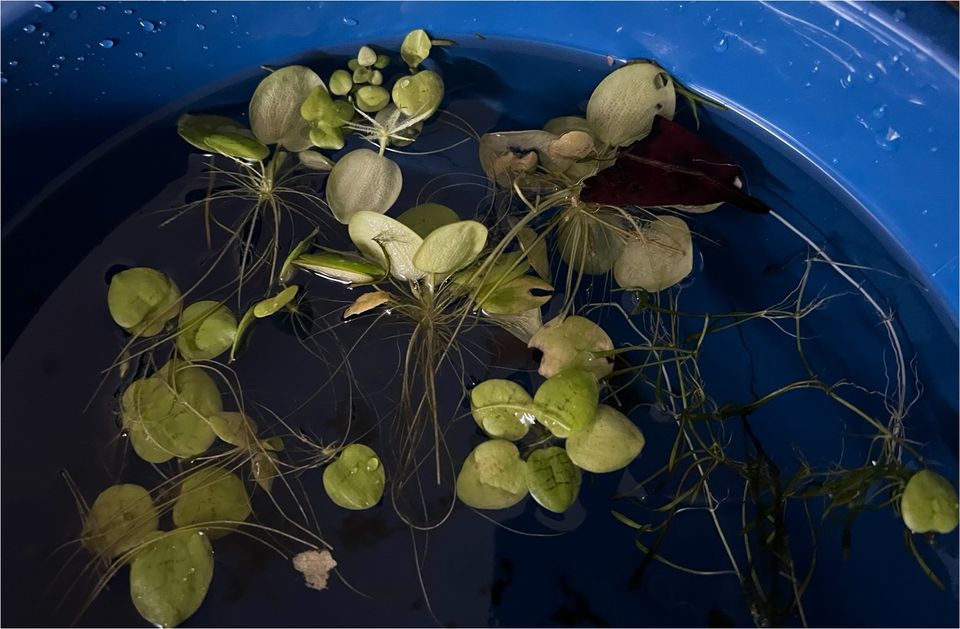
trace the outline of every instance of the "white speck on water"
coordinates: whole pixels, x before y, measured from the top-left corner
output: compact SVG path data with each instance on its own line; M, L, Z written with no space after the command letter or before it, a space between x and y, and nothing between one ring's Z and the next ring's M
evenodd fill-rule
M846 88L850 86L853 81L853 77L852 73L848 73L846 76L842 77L840 81L841 87Z
M884 131L879 132L875 137L877 143L883 150L890 151L896 150L901 141L901 136L894 128L889 127Z
M123 10L123 14L127 15L131 15L135 13L134 9L128 8Z
M144 19L140 19L139 22L140 26L147 32L153 32L157 31L158 27L157 23L151 20Z
M866 83L871 84L876 83L878 77L876 73L872 70L868 70L865 75L865 79Z
M107 38L100 41L99 44L100 48L109 49L115 46L116 43L114 39Z
M101 4L96 7L98 11L106 11L107 9L106 5Z
M35 2L34 7L39 9L45 13L49 13L53 12L55 8L53 4L45 1Z
M15 67L20 64L18 60L11 60L7 63L12 67Z
M202 31L206 29L206 26L205 25L201 23L197 23L196 26L197 29L201 31Z
M142 58L144 55L145 54L141 51L137 51L133 54L138 58Z
M615 31L616 33L620 33L622 32L624 27L623 26L619 26Z
M842 24L840 19L838 17L833 23L832 28L833 32L839 32L841 29Z
M73 10L68 14L68 18L71 20L77 20L79 16L79 14L77 10Z
M34 33L37 27L35 24L30 23L23 26L22 30L27 33Z
M713 43L713 47L714 51L723 53L722 52L726 51L728 47L728 43L726 37L721 37Z
M342 19L342 23L347 26L356 26L360 23L355 18L349 17L343 17Z
M872 114L874 118L881 119L885 117L887 110L887 104L881 104L873 110Z

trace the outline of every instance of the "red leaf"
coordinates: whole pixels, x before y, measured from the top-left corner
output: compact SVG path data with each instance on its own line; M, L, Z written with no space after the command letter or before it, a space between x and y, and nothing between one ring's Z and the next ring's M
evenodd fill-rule
M634 144L609 168L588 179L581 197L584 201L620 206L655 207L685 205L696 206L722 202L729 202L751 212L766 213L771 210L766 204L742 191L735 182L742 169L726 155L684 127L661 116L656 116L651 133L643 140Z

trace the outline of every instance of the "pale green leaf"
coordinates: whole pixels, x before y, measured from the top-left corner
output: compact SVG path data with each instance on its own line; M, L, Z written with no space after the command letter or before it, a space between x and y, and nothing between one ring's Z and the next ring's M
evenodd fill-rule
M135 267L119 272L111 278L107 297L108 307L112 318L119 326L136 335L143 336L154 336L162 330L167 321L177 316L180 309L180 292L171 279L160 271L145 267Z
M479 384L470 391L471 413L477 424L490 436L515 441L525 436L529 429L529 425L535 421L533 399L519 384L508 380L498 379L490 379Z
M598 473L605 473L622 469L637 457L645 445L644 434L626 416L610 406L600 405L592 421L582 430L568 438L565 445L567 453L575 465L587 471Z
M342 69L334 71L329 80L329 91L336 95L341 96L349 94L353 86L352 74Z
M362 294L349 306L344 311L342 318L345 319L364 313L386 303L390 303L391 295L384 291L374 290Z
M410 228L424 239L432 232L438 228L459 221L459 217L455 211L448 207L437 203L427 203L408 208L395 219Z
M217 301L201 301L192 304L183 310L178 328L177 347L183 357L187 360L202 360L215 358L232 346L237 333L237 320L229 308Z
M239 523L243 522L251 514L251 507L247 493L242 480L234 473L222 467L207 467L202 468L186 477L181 484L180 492L173 509L173 522L178 527L209 524L209 528L203 528L211 539L216 539L226 534Z
M597 409L599 392L597 380L592 373L581 369L568 369L549 378L539 387L534 396L536 419L546 427L555 437L566 438L577 433L592 421Z
M649 222L637 237L628 241L622 253L614 265L614 277L620 287L627 288L641 288L649 292L658 292L674 285L691 273L693 261L692 242L689 228L683 220L674 216L659 216Z
M365 260L340 252L327 251L302 255L294 260L293 264L323 277L337 282L359 284L372 282L384 276L385 272L382 268Z
M550 301L551 295L542 295L534 294L534 291L543 292L552 292L553 288L551 284L537 277L530 275L524 275L510 281L492 292L479 303L480 308L487 314L516 314L536 308Z
M254 421L242 413L236 412L221 411L208 417L209 426L220 439L229 444L240 447L246 448L252 443L256 441L257 427Z
M358 50L357 61L361 66L373 66L377 60L377 54L373 49L368 46L363 46Z
M357 106L361 111L368 112L378 112L387 106L390 101L390 94L385 88L375 85L365 85L357 90L355 95Z
M282 290L276 295L263 300L254 305L253 309L253 313L256 318L265 318L274 314L292 302L295 298L300 287L296 285L291 285Z
M613 350L612 340L601 327L588 319L578 316L569 316L564 318L558 317L548 322L530 339L529 347L540 350L543 354L539 369L541 375L549 378L562 371L573 368L585 369L593 373L596 378L601 378L613 371L612 359L600 354Z
M279 273L279 278L281 282L286 283L291 279L295 271L294 266L295 261L310 248L319 232L319 228L314 228L305 238L297 243L286 257ZM297 155L304 155L302 153Z
M925 469L914 473L908 481L901 497L900 508L905 525L914 533L937 533L944 534L951 533L958 525L958 493L949 480L931 470Z
M258 451L253 454L250 464L252 476L256 483L266 492L270 493L274 481L280 474L277 463L277 457L273 452L267 451Z
M424 70L413 75L402 77L393 85L392 94L393 102L402 113L408 116L420 119L424 119L432 115L438 108L443 98L444 92L444 84L442 78L434 72L428 70Z
M132 560L130 570L130 594L136 609L145 620L159 627L175 627L191 616L200 606L206 595L213 573L213 552L209 539L203 532L192 530L181 530L163 534L138 553Z
M541 506L555 513L563 513L575 502L579 493L582 475L580 471L571 461L565 450L561 446L535 449L524 463L524 471L527 485L531 495Z
M249 105L249 118L253 132L257 139L265 144L277 144L292 152L307 150L311 146L308 123L300 114L300 106L315 88L323 85L322 79L312 70L303 66L294 65L281 68L271 73L262 80L254 92Z
M149 492L141 486L133 484L119 484L108 487L98 495L85 519L82 537L83 544L93 553L104 558L114 558L135 547L146 539L159 528L159 516Z
M349 236L364 256L389 269L392 276L400 280L415 281L423 277L424 273L413 264L413 257L422 244L424 240L412 230L395 219L375 212L359 211L353 215L348 225Z
M673 81L665 71L654 63L638 62L621 67L605 77L595 89L588 102L586 116L590 126L598 139L608 145L615 147L627 146L646 137L652 128L655 116L659 115L672 119L675 111L676 97Z
M327 494L335 504L345 509L358 510L368 509L376 505L382 497L385 485L385 474L382 462L373 449L361 444L351 444L343 449L336 460L327 466L323 474L323 485Z
M628 222L620 215L610 211L583 209L561 225L558 231L558 247L562 259L575 270L590 275L605 274L611 270L623 251L625 238L624 234L628 229Z
M381 70L385 69L390 63L390 57L385 54L378 54L377 59L374 65L375 68Z
M229 157L233 157L251 161L263 161L270 153L269 148L257 140L240 134L224 133L206 135L205 142L213 151Z
M401 56L406 63L411 69L415 68L428 57L432 46L431 40L428 34L422 29L417 29L408 33L405 37L401 45Z
M529 263L540 277L548 282L551 282L551 272L545 238L540 238L538 234L532 229L528 227L522 227L518 233L518 239L522 250L525 254Z
M456 487L458 498L468 506L478 509L505 509L518 503L528 494L523 466L517 447L511 442L499 438L481 443L467 457L457 478Z
M399 166L388 158L368 149L357 149L343 156L332 169L327 181L326 192L327 201L336 219L343 224L349 223L353 215L361 211L383 214L393 205L400 193L402 186L402 175Z
M507 331L523 342L528 343L533 336L542 326L542 317L539 307L530 310L515 314L486 314L486 316L491 322Z
M437 274L449 274L464 268L474 262L486 244L488 233L487 228L477 221L465 220L438 227L427 236L413 257L413 262L416 267L425 272Z
M313 150L305 150L297 153L298 159L302 165L312 170L323 172L331 170L335 164L334 161L321 153Z

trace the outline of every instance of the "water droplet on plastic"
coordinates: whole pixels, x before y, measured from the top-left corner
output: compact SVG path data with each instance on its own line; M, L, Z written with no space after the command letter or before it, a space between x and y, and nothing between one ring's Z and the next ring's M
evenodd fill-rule
M874 71L868 70L864 77L867 84L872 84L877 82L878 76Z
M58 69L61 67L59 63L54 63L50 66L54 69Z
M819 60L815 60L811 70L812 73L816 73L820 71L821 65L822 62Z
M717 52L723 52L727 50L728 45L727 41L725 37L720 37L713 45L713 49Z
M376 457L371 457L366 463L366 470L370 472L374 471L378 469L380 465L380 460Z
M834 22L832 26L832 31L835 32L839 32L841 29L842 24L840 19L838 17Z
M893 14L893 19L897 22L902 22L906 17L906 12L901 9L896 9Z
M115 46L116 42L115 39L107 38L100 41L99 44L100 48L109 49Z
M674 418L669 411L658 404L652 404L650 407L650 416L651 420L657 423L670 423L674 421Z
M831 164L836 165L840 164L839 163L839 159L835 157L831 159Z
M812 83L808 81L809 82L805 82L803 86L805 88L810 88L812 85Z
M142 58L144 55L145 54L141 51L137 51L134 53L137 58Z
M0 76L0 84L6 84L7 82L7 78L5 77Z
M83 62L85 59L85 57L81 55L82 56L77 56L76 59L79 62Z
M27 33L32 33L36 30L37 26L36 25L31 23L32 24L28 24L24 25L22 30Z
M51 35L52 34L48 31L44 31L41 33L41 37L44 38L49 38Z
M356 26L360 23L355 18L349 17L343 17L342 19L342 23L347 26Z
M43 46L47 45L47 40L43 39L41 39L38 43Z
M127 15L131 15L135 13L134 9L128 8L123 10L123 14Z
M898 147L902 138L899 133L891 127L889 127L884 131L879 132L875 137L877 143L884 151L895 151Z
M77 20L79 16L79 14L77 10L73 10L68 14L68 18L71 20Z
M52 3L43 1L39 2L35 2L34 7L39 9L45 13L50 13L54 11L55 7Z
M20 64L18 60L11 60L7 63L12 67L15 67Z
M167 26L167 22L164 20L160 20L158 24L160 27L164 27Z
M845 88L849 87L853 80L853 74L847 74L846 76L842 77L840 81L841 87Z
M928 209L924 209L921 211L921 215L924 216L928 215L929 211Z
M929 149L931 153L935 153L939 150L938 146L933 146Z
M202 31L206 29L206 26L205 25L201 23L197 23L196 26L197 29L201 31Z
M203 44L202 47L203 50L209 50L209 46L205 44Z
M163 68L168 71L172 71L174 69L172 65L168 65Z
M706 26L710 26L711 25L713 20L713 16L712 15L708 15L702 20L702 24Z
M219 12L219 10L215 8L214 8L210 10L211 15L212 14L218 14Z
M142 28L148 32L154 32L158 29L158 24L153 21L145 19L140 19L139 23Z
M101 4L96 7L98 11L106 11L107 9L106 5Z

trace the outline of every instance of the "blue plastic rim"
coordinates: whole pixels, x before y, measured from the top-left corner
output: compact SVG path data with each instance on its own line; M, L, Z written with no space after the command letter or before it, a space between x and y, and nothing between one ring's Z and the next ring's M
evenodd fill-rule
M28 212L38 197L83 167L97 148L154 113L257 66L315 50L358 41L391 39L419 26L444 35L518 38L570 47L620 58L653 56L689 86L721 97L730 106L786 143L867 207L877 224L908 252L920 277L955 320L958 306L958 98L955 11L945 3L862 4L844 3L559 3L551 6L523 3L270 3L3 2L2 74L3 214L7 233L15 217ZM36 141L37 128L60 142Z

